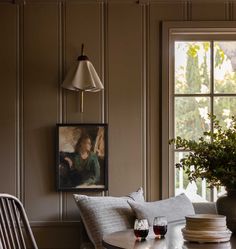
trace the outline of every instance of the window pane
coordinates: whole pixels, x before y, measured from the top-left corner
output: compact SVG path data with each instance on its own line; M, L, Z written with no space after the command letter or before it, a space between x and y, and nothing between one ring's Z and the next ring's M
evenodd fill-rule
M210 42L190 42L183 41L179 42L175 42L175 93L179 94L194 93L210 93L210 53L211 51L210 46Z
M211 191L208 187L207 189L206 181L200 179L195 182L189 182L187 174L186 174L182 168L178 169L175 169L175 195L182 194L180 193L185 193L192 202L198 202L207 201L211 200ZM188 152L175 152L175 163L178 163L184 157L188 155Z
M230 124L231 117L234 115L236 115L236 97L215 97L214 100L214 114L218 117L216 118L222 122L220 123L226 127L228 127Z
M214 42L214 88L216 93L236 93L236 75L235 70L236 72L236 42L234 41L216 41L218 42Z
M176 169L175 167L175 194L177 195L183 192L183 189L187 189L186 188L189 182L187 178L186 173L185 175L182 169ZM188 152L175 152L175 164L181 162L179 161L190 153Z
M199 140L197 139L202 136L203 132L210 129L210 121L208 117L208 113L210 112L210 97L175 97L175 137L178 136L187 139Z

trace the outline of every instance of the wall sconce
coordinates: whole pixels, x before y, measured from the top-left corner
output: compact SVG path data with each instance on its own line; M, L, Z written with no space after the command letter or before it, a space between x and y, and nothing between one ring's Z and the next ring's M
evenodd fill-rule
M82 44L81 50L81 54L78 58L77 60L68 72L62 84L62 87L67 89L69 90L78 91L80 94L80 112L84 113L83 112L84 106L83 102L84 100L84 92L97 92L103 89L104 89L104 87L95 69L90 61L86 55L84 55L84 44Z

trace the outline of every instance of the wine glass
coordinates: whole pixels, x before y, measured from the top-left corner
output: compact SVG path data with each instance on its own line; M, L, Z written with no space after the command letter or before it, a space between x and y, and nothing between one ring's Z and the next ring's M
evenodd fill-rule
M164 238L167 231L167 223L168 225L167 218L164 216L157 216L159 217L155 217L153 223L153 230L157 238L160 238L158 239Z
M149 232L149 227L147 219L136 219L134 225L134 233L137 239L141 241L146 239L147 236Z

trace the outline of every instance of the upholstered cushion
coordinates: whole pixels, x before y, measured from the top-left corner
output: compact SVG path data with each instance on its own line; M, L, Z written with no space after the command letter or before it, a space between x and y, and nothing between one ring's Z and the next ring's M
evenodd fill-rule
M81 217L84 224L87 232L90 239L93 243L96 249L103 248L102 243L102 239L104 235L110 233L115 232L121 230L125 230L133 227L135 216L132 210L127 201L128 200L132 200L133 202L140 201L144 201L142 187L136 193L132 193L127 196L129 197L92 197L84 195L79 195L75 194L74 197L80 212Z
M186 215L190 215L195 214L195 212L193 206L191 202L186 196L185 194L181 194L181 195L164 200L153 202L146 202L140 203L132 201L128 201L128 202L134 211L137 217L137 218L142 219L146 218L149 222L150 227L151 226L153 222L154 217L159 216L166 216L168 221L169 222L173 222L181 220L184 220Z
M133 201L138 202L145 202L143 191L143 189L141 186L137 191L129 193L126 197L128 197L132 199Z
M193 203L193 206L195 210L196 215L197 214L217 214L216 203L212 202L203 202L201 203Z

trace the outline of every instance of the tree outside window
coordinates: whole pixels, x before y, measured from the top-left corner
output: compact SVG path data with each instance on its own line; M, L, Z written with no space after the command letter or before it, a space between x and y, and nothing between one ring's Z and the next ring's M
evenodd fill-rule
M196 140L201 136L203 132L212 129L212 124L207 113L215 114L225 127L229 126L230 122L230 117L236 114L236 41L222 41L211 40L207 41L176 41L174 47L175 51L174 68L174 137L179 136L183 138ZM204 180L200 180L196 183L189 183L185 174L182 170L176 170L175 175L175 193L178 194L184 192L194 201L204 201L214 199L211 190L207 188L206 184ZM175 162L177 162L189 152L175 150ZM219 189L218 194L222 193L224 189Z

